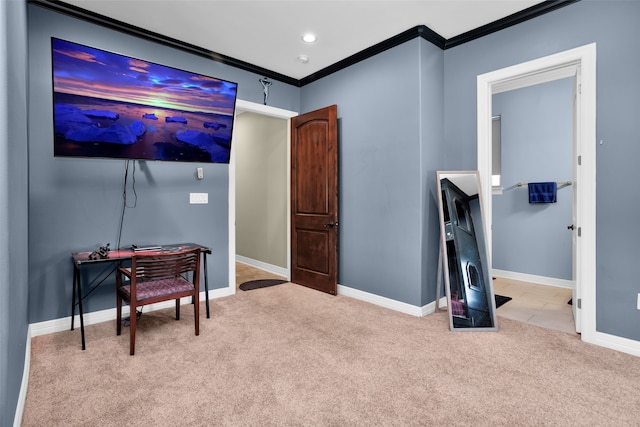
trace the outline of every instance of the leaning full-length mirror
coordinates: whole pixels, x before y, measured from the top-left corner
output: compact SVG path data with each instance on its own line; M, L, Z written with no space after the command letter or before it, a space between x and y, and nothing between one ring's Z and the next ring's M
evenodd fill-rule
M496 309L492 282L489 272L490 268L485 237L479 174L477 171L437 171L437 177L440 225L441 229L441 263L451 330L496 330Z

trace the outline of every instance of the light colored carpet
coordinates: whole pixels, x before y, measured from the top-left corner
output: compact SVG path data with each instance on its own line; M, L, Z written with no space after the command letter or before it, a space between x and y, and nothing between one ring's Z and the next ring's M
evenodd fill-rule
M499 318L499 332L449 332L447 314L442 311L419 319L342 296L332 296L288 283L211 301L211 319L202 316L200 337L193 336L193 308L183 305L181 321L174 321L172 309L143 314L139 325L135 356L129 356L127 328L119 338L115 334L115 321L87 327L87 351L81 351L78 330L33 338L30 379L22 426L344 426L367 425L398 426L439 425L559 425L637 425L640 405L640 360L636 357L583 343L578 336Z

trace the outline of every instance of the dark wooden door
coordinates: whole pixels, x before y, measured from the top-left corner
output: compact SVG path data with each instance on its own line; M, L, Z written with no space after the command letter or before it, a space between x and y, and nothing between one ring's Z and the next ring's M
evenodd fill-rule
M337 250L338 240L338 158L337 135L337 106L334 105L292 118L291 124L291 218L292 282L335 295L337 290L338 258Z

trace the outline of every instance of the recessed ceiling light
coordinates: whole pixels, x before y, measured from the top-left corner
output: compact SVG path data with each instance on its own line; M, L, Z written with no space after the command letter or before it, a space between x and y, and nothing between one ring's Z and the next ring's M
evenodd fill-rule
M312 43L316 41L316 37L314 34L308 33L306 34L304 34L302 38L306 43Z

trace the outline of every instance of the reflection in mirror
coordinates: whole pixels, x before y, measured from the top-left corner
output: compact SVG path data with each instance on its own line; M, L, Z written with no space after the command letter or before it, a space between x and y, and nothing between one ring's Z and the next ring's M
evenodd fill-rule
M495 300L492 282L489 273L488 255L485 238L479 175L478 171L437 171L437 178L441 235L441 259L451 330L497 330Z

